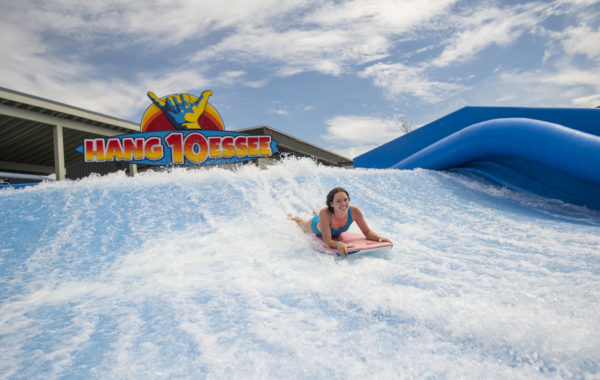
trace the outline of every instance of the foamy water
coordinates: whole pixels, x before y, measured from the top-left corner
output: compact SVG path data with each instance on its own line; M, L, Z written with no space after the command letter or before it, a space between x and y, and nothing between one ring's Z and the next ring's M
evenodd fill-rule
M0 192L0 378L340 378L596 378L600 377L600 212L523 195L457 174L427 171L348 170L318 166L308 160L290 160L265 170L249 166L234 172L222 169L176 170L169 173L144 173L132 179L119 174ZM373 230L395 241L392 251L342 259L320 253L315 242L285 217L290 212L307 217L323 205L326 192L337 185L345 187Z

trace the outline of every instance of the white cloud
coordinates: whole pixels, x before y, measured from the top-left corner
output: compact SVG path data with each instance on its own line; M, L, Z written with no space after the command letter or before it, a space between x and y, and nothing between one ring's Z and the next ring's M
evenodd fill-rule
M73 60L65 60L55 57L45 55L45 48L35 33L11 34L12 38L8 38L3 29L0 34L3 35L0 47L7 53L0 62L0 70L1 86L13 89L88 109L121 117L129 116L125 111L139 104L139 94L136 94L136 86L127 81L116 79L94 79L94 68L90 65Z
M563 66L565 67L550 68L545 70L525 71L517 70L501 72L481 83L481 86L465 96L469 99L469 105L523 106L528 107L587 107L592 108L600 105L599 99L600 95L600 73L593 69L587 70L579 69L573 66Z
M166 71L163 73L150 74L146 73L140 76L138 80L142 86L151 86L147 91L152 91L161 97L169 94L185 92L189 89L190 83L193 83L194 88L207 88L212 84L212 80L202 75L203 70L201 67L194 70L189 69L183 70Z
M259 79L261 80L250 81L246 81L242 84L245 86L253 88L260 88L265 86L268 84L268 80L266 79Z
M355 145L347 147L332 146L328 146L326 149L347 158L352 160L352 159L375 148L380 145L372 144L367 145Z
M302 8L302 12L294 12L305 16L294 19L284 12L271 18L272 23L267 26L249 20L232 33L210 49L210 57L234 56L238 61L257 62L269 62L276 65L275 71L279 75L286 76L308 71L315 71L330 75L339 75L346 72L354 65L370 62L388 57L398 35L424 26L430 20L446 10L455 0L433 0L417 2L406 2L387 0L366 2L360 1L335 2L321 2ZM195 56L195 62L207 59L206 52L202 51Z
M106 1L87 3L61 0L51 2L33 3L28 1L14 2L5 5L0 16L0 48L3 52L3 58L0 62L0 85L97 111L127 118L133 106L145 101L145 94L150 88L159 93L170 93L186 91L192 83L194 87L240 83L253 87L264 85L264 81L250 81L245 83L244 72L240 70L226 70L210 76L204 74L212 67L195 63L190 70L190 60L197 47L190 46L179 60L180 66L170 65L166 62L146 66L130 77L107 75L97 63L84 56L91 51L98 54L111 49L115 53L138 46L141 50L156 51L166 46L175 46L186 40L205 37L212 30L235 27L250 20L258 23L274 15L286 12L298 6L298 1L263 0L259 1L197 1L156 1L150 4L132 1ZM63 40L70 44L66 51L60 51ZM73 48L78 44L85 47L83 51ZM124 64L115 60L114 64Z
M576 86L587 85L595 87L598 90L600 90L600 71L594 70L585 70L572 67L568 67L559 71L550 73L545 73L539 77L539 81L554 84L561 86Z
M128 43L140 41L151 41L154 46L171 45L190 39L204 36L214 31L249 23L263 24L269 18L303 6L311 6L306 1L292 0L230 0L226 2L219 0L205 0L201 1L185 0L156 0L151 2L143 1L111 0L85 3L69 0L34 3L26 1L12 7L21 15L27 14L38 23L39 30L48 29L78 38L96 38L104 35L127 36Z
M316 71L331 75L340 75L348 64L359 62L365 62L385 57L390 44L385 38L378 36L355 35L342 30L314 30L291 29L283 31L278 31L270 27L259 27L261 28L245 29L240 33L231 34L213 47L208 51L201 51L196 54L193 61L200 62L225 56L233 60L249 63L268 62L276 64L275 69L279 75L291 75L306 71Z
M442 67L474 58L476 54L492 45L507 45L515 40L531 28L535 26L543 20L543 7L536 3L508 8L489 7L489 4L484 4L474 11L469 9L469 13L452 17L456 19L454 23L457 29L445 43L446 47L440 55L429 64L433 66Z
M397 37L415 30L427 29L436 17L443 15L456 0L433 0L417 2L406 2L393 0L332 2L291 0L231 1L225 3L219 0L195 1L156 1L150 4L128 1L109 1L83 5L65 0L32 6L26 2L12 6L2 18L10 21L2 40L2 47L8 58L1 64L10 80L4 80L3 84L20 89L61 87L64 83L74 83L83 90L87 82L94 88L94 81L103 81L97 66L70 52L69 61L54 53L43 36L49 31L76 41L86 39L94 49L107 49L93 42L103 41L104 36L120 39L124 49L135 44L147 43L148 48L174 45L209 36L215 32L223 32L222 38L208 47L192 44L180 61L186 61L178 67L160 68L147 69L135 77L109 80L114 83L120 81L123 86L142 87L145 78L151 78L153 88L162 88L170 94L176 86L185 89L188 83L195 83L196 88L209 82L202 73L209 69L209 65L225 61L269 65L274 73L285 76L313 70L329 75L341 75L355 66L388 57ZM390 97L400 94L417 97L427 102L436 102L457 88L455 84L431 80L423 69L378 63L362 71L360 76L374 79L375 84L383 88ZM257 88L265 85L266 80L247 81L242 70L224 72L218 76L221 84L240 84ZM457 52L455 44L442 54L438 62L450 60ZM20 42L7 41L16 33L8 33L10 29L19 30ZM23 18L36 19L36 23L19 27ZM190 62L203 65L193 71L188 68ZM475 19L490 19L481 12ZM483 21L472 23L473 30ZM464 32L459 39L466 39Z
M600 60L600 26L594 30L585 24L580 26L567 28L564 33L565 38L562 40L562 44L564 51L571 55L580 54L586 55L590 60Z
M397 116L390 118L378 118L370 116L342 115L327 120L327 132L322 138L339 146L348 145L375 146L388 141L407 132L402 125L406 123L403 117Z
M270 109L269 112L272 113L282 116L287 116L289 112L285 109L281 108L276 108L278 109Z
M462 87L457 84L432 80L426 76L425 69L416 67L410 67L400 63L391 64L381 63L377 63L367 68L358 74L360 77L373 79L375 85L384 89L389 98L393 98L398 95L414 96L427 103L436 103Z
M465 60L474 59L488 47L510 44L525 33L537 33L543 44L554 38L554 50L547 60L554 66L536 71L497 72L488 83L498 85L485 90L500 99L518 99L529 105L535 98L540 104L557 103L553 99L587 105L596 101L598 77L594 71L563 62L559 68L553 59L562 54L573 60L584 57L597 61L600 56L600 30L593 12L581 12L598 1L531 2L517 5L500 6L492 0L473 9L457 0L400 1L396 0L350 1L315 0L206 0L202 1L158 0L151 2L116 0L83 3L70 0L36 2L24 0L5 4L0 15L0 48L4 52L0 64L0 85L97 111L128 118L131 109L145 107L147 90L163 94L186 91L189 87L206 88L217 85L263 87L272 79L268 75L291 75L312 70L329 75L354 74L371 80L391 99L413 97L425 103L443 103L466 89L456 81L444 79L442 69ZM105 65L124 64L110 58L133 49L156 53L168 48L164 61L141 64L135 74L106 74L103 67L89 57L90 50L97 57L109 51ZM551 15L568 14L573 7L579 9L574 25L562 31L541 35L542 23ZM252 68L268 73L264 79L249 80ZM441 36L445 39L418 45L422 38ZM60 44L72 44L83 49L66 48ZM373 63L383 59L396 63ZM180 56L171 56L175 48ZM416 60L409 65L408 57ZM441 47L439 55L431 57Z
M340 3L329 2L316 9L305 17L304 21L329 28L334 27L353 31L357 34L367 32L367 34L399 35L420 27L425 23L447 10L449 6L457 2L457 0L433 0L411 1L385 0L374 0L368 1L354 0Z
M572 102L574 106L579 107L596 108L600 107L600 93L598 93L593 95L583 96L576 98L573 99Z
M271 108L267 112L272 113L282 116L287 116L291 114L296 115L300 113L308 112L314 109L314 107L309 105L299 104L290 107L290 106L284 104L280 101L273 101L272 103L276 106Z

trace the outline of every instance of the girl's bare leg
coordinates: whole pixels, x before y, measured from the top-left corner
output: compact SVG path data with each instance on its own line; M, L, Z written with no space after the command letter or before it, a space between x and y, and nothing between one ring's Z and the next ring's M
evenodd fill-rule
M312 219L306 220L302 218L297 216L293 216L292 214L288 214L288 218L296 222L301 229L306 233L312 233L311 227L311 223Z

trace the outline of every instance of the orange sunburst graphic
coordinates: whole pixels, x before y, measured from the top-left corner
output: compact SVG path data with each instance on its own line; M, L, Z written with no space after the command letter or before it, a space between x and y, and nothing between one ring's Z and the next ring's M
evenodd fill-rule
M178 129L169 119L165 113L160 107L153 103L147 109L142 117L141 126L141 132L165 131ZM210 103L206 103L206 107L198 119L197 122L201 130L224 130L224 124L221 117L218 112ZM189 95L189 98L194 102L198 101L198 96ZM170 96L165 96L159 99L164 102ZM185 94L179 94L179 96L183 96Z

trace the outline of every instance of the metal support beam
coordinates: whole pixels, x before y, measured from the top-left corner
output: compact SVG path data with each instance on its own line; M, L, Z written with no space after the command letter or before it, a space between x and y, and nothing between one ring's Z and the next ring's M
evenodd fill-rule
M0 169L7 170L23 171L28 172L49 174L54 173L54 168L50 166L39 165L25 164L14 162L0 161Z
M46 181L53 181L55 180L47 177L48 176L38 175L32 175L28 174L18 173L0 172L0 178L4 178L23 179L29 180Z
M129 164L128 176L133 177L136 175L137 175L137 164Z
M63 127L60 125L55 125L53 130L54 144L54 160L56 180L64 180L66 176L65 160L64 153L64 148Z

